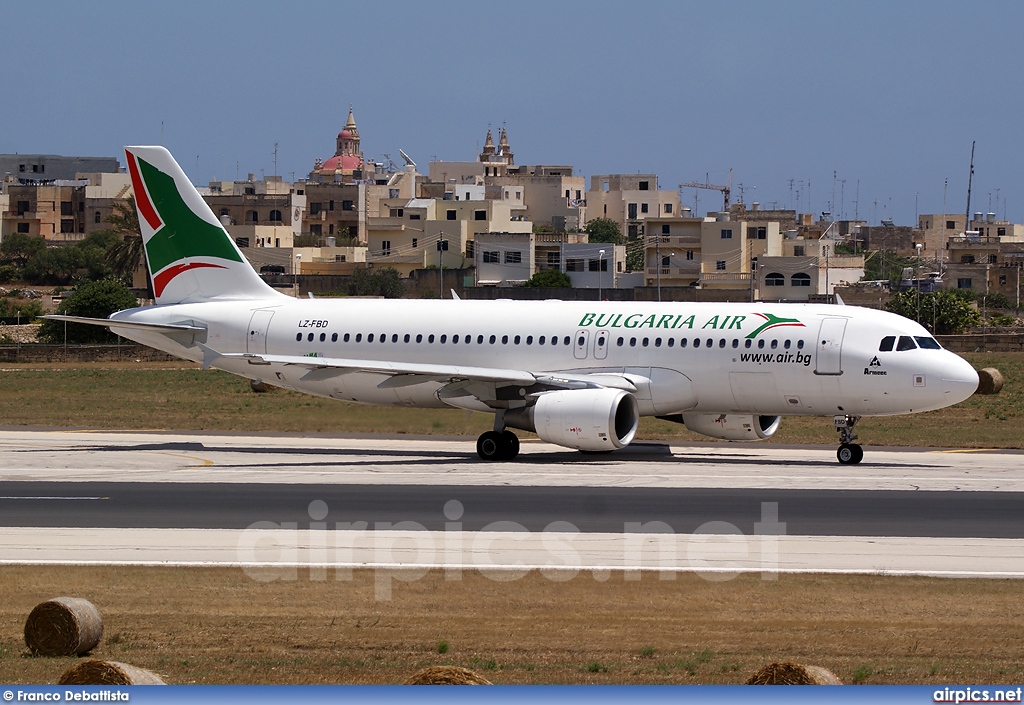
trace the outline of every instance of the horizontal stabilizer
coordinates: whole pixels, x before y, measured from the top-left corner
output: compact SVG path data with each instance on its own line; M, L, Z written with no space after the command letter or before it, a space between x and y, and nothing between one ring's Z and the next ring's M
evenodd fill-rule
M196 332L205 331L207 328L188 324L166 324L119 320L115 319L104 319L75 316L53 314L42 316L42 318L67 322L103 326L109 328L114 327L126 329L145 330L160 332Z

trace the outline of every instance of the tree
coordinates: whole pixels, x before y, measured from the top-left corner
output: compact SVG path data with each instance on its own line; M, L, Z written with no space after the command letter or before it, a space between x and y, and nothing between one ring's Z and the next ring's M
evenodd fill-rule
M893 295L885 307L889 311L893 312L920 323L934 334L941 335L962 333L966 328L980 324L980 314L957 290L943 290L922 294L918 303L918 291L908 290Z
M539 270L524 283L524 287L551 288L568 287L572 286L570 277L566 274L560 271L553 269Z
M106 262L121 279L130 284L135 271L141 266L144 254L143 241L134 196L130 196L125 203L118 202L114 204L112 213L103 220L110 226L93 234L93 236L113 237L113 242L106 248ZM147 285L149 298L154 298L147 266Z
M589 236L589 242L592 243L604 242L618 245L625 244L625 240L622 234L618 223L610 218L600 217L589 221L584 229Z
M106 318L112 313L137 306L139 302L126 286L119 281L112 279L97 281L88 281L78 286L62 303L58 310L59 314L97 318ZM116 336L104 327L89 325L67 323L67 342L72 343L97 343L116 342ZM65 322L45 319L40 329L39 338L41 342L60 343L64 341Z
M390 267L378 269L360 268L355 270L348 284L348 296L380 296L386 298L401 298L404 292L404 285L397 270Z
M12 265L18 269L23 269L30 260L39 255L47 248L43 237L21 233L11 233L4 237L0 246L0 261Z

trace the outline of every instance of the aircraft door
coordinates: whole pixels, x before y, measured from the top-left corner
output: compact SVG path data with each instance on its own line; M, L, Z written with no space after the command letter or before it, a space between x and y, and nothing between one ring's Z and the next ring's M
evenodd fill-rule
M251 318L249 325L247 339L247 353L264 354L267 352L267 337L270 321L275 313L272 310L262 309L254 312Z
M594 349L593 353L595 359L606 359L608 351L609 339L609 333L605 330L600 330L595 333Z
M582 329L577 332L575 336L574 355L576 359L586 359L588 355L589 345L589 331L585 329Z
M839 375L843 373L842 368L841 351L847 320L846 318L824 318L821 323L816 344L816 363L815 374L822 375Z

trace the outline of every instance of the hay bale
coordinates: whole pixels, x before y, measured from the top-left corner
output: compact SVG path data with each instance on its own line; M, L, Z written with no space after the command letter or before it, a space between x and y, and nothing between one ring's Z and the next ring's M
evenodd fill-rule
M469 669L452 666L430 666L419 671L405 681L405 685L492 685L492 683Z
M745 683L749 685L842 685L841 681L830 671L820 666L809 666L788 662L778 662L769 664L756 671Z
M85 599L70 597L58 597L36 606L27 618L24 629L25 643L33 654L45 656L64 656L85 654L98 644L102 636L103 629L101 616L95 606Z
M58 685L166 685L161 677L151 671L119 662L98 660L89 660L67 670L59 679Z
M997 368L985 368L978 371L979 379L979 383L976 394L991 395L998 394L1001 390L1003 386L1004 380L1003 376Z

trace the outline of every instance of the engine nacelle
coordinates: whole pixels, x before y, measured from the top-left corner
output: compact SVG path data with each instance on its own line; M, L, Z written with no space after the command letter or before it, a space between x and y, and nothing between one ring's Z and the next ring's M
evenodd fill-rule
M765 439L773 435L777 430L781 421L781 416L722 414L682 414L682 421L688 430L719 439L738 441L755 441Z
M503 417L507 426L534 432L545 441L566 447L587 451L610 451L624 447L632 441L638 429L639 411L635 398L623 390L600 388L547 392L539 395L535 404L529 407L508 410Z

